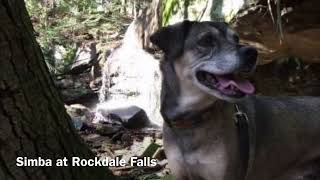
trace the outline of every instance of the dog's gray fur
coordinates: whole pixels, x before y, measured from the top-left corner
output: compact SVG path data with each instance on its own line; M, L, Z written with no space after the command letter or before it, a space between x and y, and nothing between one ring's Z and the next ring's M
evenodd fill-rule
M247 96L239 97L227 96L217 90L208 88L199 82L195 75L197 71L202 70L215 74L224 74L244 72L254 69L256 59L254 50L247 46L239 45L236 34L224 23L185 21L181 23L163 28L151 36L151 41L164 51L165 55L164 60L160 63L163 76L161 112L165 120L164 127L164 139L165 151L169 161L169 165L174 175L176 180L239 180L246 175L248 180L291 180L320 178L320 99L309 97L294 97L278 98ZM250 141L250 159L248 172L244 172L240 156L237 129L233 119L234 109L233 105L236 101L239 105L242 111L246 112L250 123L250 135L255 137ZM179 124L187 124L186 128L182 128ZM241 53L244 48L247 53Z

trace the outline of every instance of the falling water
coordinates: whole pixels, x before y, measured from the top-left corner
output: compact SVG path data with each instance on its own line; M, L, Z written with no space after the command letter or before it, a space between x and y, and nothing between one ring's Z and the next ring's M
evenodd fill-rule
M136 106L144 110L152 123L158 125L162 125L162 119L160 113L159 113L160 99L161 74L159 68L159 61L155 60L151 55L144 51L139 43L133 24L131 24L126 33L122 45L111 53L107 60L102 73L102 86L99 93L99 103L96 108L95 118L93 122L96 123L100 121L106 122L110 122L112 121L105 116L112 110L120 108L122 109L131 106Z
M97 105L95 113L95 116L93 120L93 123L104 122L111 122L111 121L108 117L104 117L101 113L102 112L98 111L99 107L108 99L109 93L110 81L110 77L108 71L108 66L106 62L102 70L102 83L101 87L99 91L99 97L98 95L99 101L99 102ZM109 57L112 57L112 52ZM109 60L105 61L108 62L108 61Z

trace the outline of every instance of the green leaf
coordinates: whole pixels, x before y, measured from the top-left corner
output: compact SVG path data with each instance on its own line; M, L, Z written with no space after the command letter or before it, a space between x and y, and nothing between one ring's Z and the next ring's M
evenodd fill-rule
M165 26L168 25L170 19L173 13L175 6L176 8L179 4L179 1L177 0L165 0L163 5L163 9L162 22L163 24L161 25Z

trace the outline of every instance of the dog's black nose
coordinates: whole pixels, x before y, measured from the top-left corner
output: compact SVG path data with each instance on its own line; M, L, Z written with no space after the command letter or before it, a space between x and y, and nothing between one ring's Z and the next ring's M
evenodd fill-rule
M258 54L256 49L252 47L248 46L242 46L241 48L240 46L238 53L239 51L239 56L241 57L242 65L242 70L245 72L251 72L252 70L255 66L256 65L257 57Z

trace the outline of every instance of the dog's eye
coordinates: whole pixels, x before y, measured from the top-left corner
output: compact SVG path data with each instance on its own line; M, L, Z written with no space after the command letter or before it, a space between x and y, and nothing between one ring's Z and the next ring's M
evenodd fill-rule
M208 47L212 46L211 47L215 45L215 41L213 36L211 34L207 34L207 35L202 36L198 42L199 45L204 47Z

